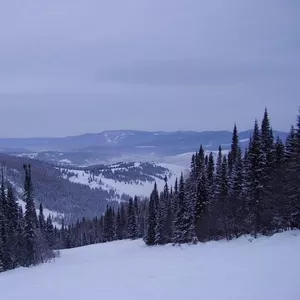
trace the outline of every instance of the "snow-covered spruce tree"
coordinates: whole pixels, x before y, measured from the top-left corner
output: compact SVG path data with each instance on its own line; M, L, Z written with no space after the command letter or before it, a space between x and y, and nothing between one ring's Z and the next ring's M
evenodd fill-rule
M300 228L300 165L300 111L297 120L297 125L296 129L292 127L288 138L286 143L285 164L285 169L287 178L285 188L285 194L288 200L289 222L291 229L296 228Z
M169 188L168 184L167 177L165 177L165 183L163 195L165 204L165 222L164 226L165 238L166 239L165 242L168 243L172 242L173 238L173 222L174 216L172 206L172 193L169 192Z
M173 242L176 244L181 244L194 242L191 240L190 229L190 215L188 211L188 205L186 200L185 189L185 185L184 181L183 174L182 172L179 183L178 202L178 209L177 214L175 218L174 229L174 238Z
M115 216L114 211L112 207L107 207L104 218L104 242L110 242L115 240L116 238L116 231Z
M26 203L25 210L25 222L24 235L25 257L24 266L28 267L34 265L38 263L37 252L36 254L37 244L37 238L36 234L37 224L37 217L33 197L33 190L31 178L31 169L30 165L24 165L25 174L24 195L24 202Z
M223 156L221 178L220 188L219 199L218 199L220 202L218 206L219 208L218 214L220 222L221 227L220 228L221 236L224 238L229 239L231 238L230 234L229 219L229 187L228 166L228 162L226 156Z
M122 240L124 238L123 235L123 229L121 219L121 214L120 209L119 207L117 211L116 222L116 237L118 240Z
M210 200L213 198L214 194L215 169L215 166L213 154L214 153L210 152L209 157L208 163L206 171L207 177L207 183L209 192L209 196Z
M275 175L274 173L276 165L275 164L276 157L274 140L273 131L271 127L267 109L265 109L264 117L263 117L260 134L261 136L261 143L263 166L263 174L262 178L263 192L262 199L263 197L264 208L262 212L262 228L261 230L263 234L267 234L271 233L275 230L272 225L273 211L274 203L272 202L274 199L273 194L273 190L272 181Z
M249 146L248 157L248 168L247 181L248 185L247 190L247 206L248 220L250 228L250 232L256 237L262 230L262 213L264 209L263 196L263 183L264 159L262 150L261 137L257 121L255 121L253 136L251 142Z
M122 233L123 239L127 238L127 225L126 227L127 223L127 218L128 218L124 203L121 203L120 213L121 215L121 223Z
M198 183L196 199L195 212L195 224L197 239L202 242L209 239L209 222L208 207L210 203L209 190L208 185L207 176L204 172L198 182Z
M137 196L135 196L134 199L134 209L136 224L135 238L139 238L140 237L140 233L141 231L140 226L142 226L140 218L140 204Z
M50 214L47 218L45 226L45 236L48 244L50 248L50 249L54 249L55 245L55 239L54 228Z
M278 136L275 145L275 169L271 184L270 184L268 192L268 196L272 199L272 205L271 209L272 215L271 227L275 233L282 230L287 230L289 227L289 217L288 203L287 198L285 194L285 186L289 184L287 180L287 173L285 169L285 146Z
M7 234L9 238L8 237L7 244L7 251L9 251L10 255L9 265L9 269L13 269L17 267L18 267L19 263L18 254L17 255L18 243L18 221L19 223L18 216L19 218L18 209L18 205L14 196L12 187L8 185L7 191L8 189L7 196L7 211L6 209L7 217Z
M228 221L229 237L238 237L243 230L243 223L245 215L245 202L243 197L244 185L244 168L243 163L242 152L239 144L239 140L237 126L234 126L230 155L230 159L228 162L229 187L228 204Z
M215 173L214 179L214 183L213 188L211 192L213 196L209 210L210 234L211 238L216 240L222 238L222 234L221 229L223 229L223 225L221 225L221 218L223 218L222 207L222 166L223 156L221 147L219 147Z
M39 208L38 222L39 220L39 227L42 233L45 234L45 230L46 224L45 218L43 210L43 206L41 202Z
M295 180L296 189L295 187L296 195L294 205L295 205L293 213L293 224L294 222L296 228L300 229L300 109L299 107L299 112L297 118L296 130L295 145L296 151L295 149L296 157L296 164L294 172L297 174Z
M157 204L159 201L159 197L156 184L155 182L154 188L152 192L150 197L149 204L147 222L147 229L146 234L144 239L146 244L149 246L151 246L155 245L156 231L156 220Z
M155 238L155 244L160 245L164 245L166 242L166 238L164 228L166 215L165 212L166 207L165 206L165 201L163 193L160 193L159 202L158 206L156 210L156 219Z
M238 154L240 150L239 141L238 132L236 124L235 123L234 127L232 139L230 154L228 157L228 173L231 178L231 176L232 172L238 156Z
M134 203L132 198L129 199L128 210L128 221L127 226L128 238L131 239L136 239L138 236L137 222L136 217L137 217L136 214Z
M10 244L9 229L8 210L9 210L7 202L7 196L5 191L4 174L4 169L2 166L1 177L1 185L0 200L2 208L2 218L1 222L2 224L1 229L2 251L2 255L3 267L4 271L11 269L12 267L11 253Z
M3 272L4 270L3 252L3 241L2 237L3 227L3 219L4 217L3 212L2 203L0 203L0 272Z
M244 167L241 149L238 148L237 156L233 166L230 179L229 200L229 221L230 235L234 237L239 237L244 231L245 206L246 204L244 196L245 180L245 176Z

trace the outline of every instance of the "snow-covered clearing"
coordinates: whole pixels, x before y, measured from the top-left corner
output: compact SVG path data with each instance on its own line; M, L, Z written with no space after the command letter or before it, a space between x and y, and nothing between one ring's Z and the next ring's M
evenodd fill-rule
M62 251L61 257L50 263L29 269L20 269L0 274L0 287L1 299L10 300L29 299L33 300L38 299L48 300L59 299L82 300L86 299L125 300L178 300L202 300L299 300L300 290L299 278L300 260L300 231L295 231L278 234L270 238L262 237L251 242L245 237L229 242L224 241L214 242L192 246L174 247L170 245L166 246L149 248L144 245L142 241L122 241Z
M154 182L146 181L134 181L128 182L118 181L113 179L107 178L101 174L99 176L95 176L93 181L90 180L90 175L81 170L69 170L65 169L65 170L74 174L75 175L70 177L66 176L62 177L72 182L81 184L86 185L93 189L98 188L109 191L114 190L120 197L123 193L132 197L136 196L143 197L148 197L151 193L153 189ZM169 185L174 185L176 178L179 178L181 173L184 169L182 166L165 163L156 163L156 165L167 169L168 170L165 174L168 178ZM163 179L155 176L151 176L157 184L159 190L163 190L165 183ZM117 164L110 166L113 172L119 170L126 171L126 168L119 168ZM135 163L134 166L138 168L140 163ZM121 198L115 200L118 202Z

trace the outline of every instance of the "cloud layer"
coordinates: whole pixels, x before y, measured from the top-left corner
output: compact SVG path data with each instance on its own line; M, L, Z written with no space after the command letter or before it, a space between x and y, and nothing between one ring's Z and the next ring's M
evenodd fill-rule
M106 129L128 128L157 130L196 129L230 129L235 121L239 123L241 128L251 127L255 117L259 118L265 106L269 107L275 128L287 129L296 114L300 93L300 22L299 18L300 4L297 0L238 1L158 0L99 1L93 0L28 1L12 0L1 5L0 17L0 104L7 113L0 119L0 136L66 135Z

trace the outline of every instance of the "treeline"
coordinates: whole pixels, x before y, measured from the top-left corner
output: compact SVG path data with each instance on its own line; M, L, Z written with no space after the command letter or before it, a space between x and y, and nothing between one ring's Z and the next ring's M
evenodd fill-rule
M145 234L147 218L146 220L147 213L148 201L139 199L136 196L133 200L131 197L127 203L122 203L116 208L107 205L106 213L98 218L97 217L91 220L84 218L72 225L68 226L61 225L62 227L56 234L56 242L58 248L71 248L89 245L92 244L110 242L115 240L132 239L142 238Z
M62 177L64 177L60 170L47 162L27 158L8 155L0 153L0 162L5 168L5 180L13 183L13 187L22 187L25 179L23 165L31 165L32 178L34 183L34 197L37 208L40 202L46 208L51 211L60 213L53 216L53 220L60 224L63 216L67 224L75 223L76 221L84 216L90 219L105 212L107 204L118 198L114 190L106 191L99 189L90 189L90 187L82 184L72 182ZM15 195L23 198L17 189ZM0 176L0 185L1 183L1 174Z
M163 244L171 242L176 243L193 243L214 240L236 238L244 234L250 234L256 237L260 234L269 235L282 230L300 228L300 116L298 117L297 128L292 127L285 145L278 137L275 141L268 114L266 109L260 128L256 120L248 149L243 153L239 145L238 132L236 126L234 128L231 149L227 155L223 154L220 146L216 163L212 154L206 156L202 145L199 152L192 156L191 171L186 179L182 176L172 192L168 192L167 184L164 193L159 197L155 189L150 198L145 241L147 245Z
M169 187L167 180L163 191L159 192L155 184L149 200L140 201L136 198L130 199L129 203L123 203L116 209L108 206L104 215L92 220L83 219L72 226L62 228L60 232L60 246L68 248L116 240L143 238L147 245L162 245L168 243L178 244L203 242L213 240L236 238L244 234L250 234L256 237L260 235L270 235L277 232L296 228L300 228L300 115L298 116L296 128L292 127L286 142L274 137L267 110L266 109L261 126L255 121L254 130L247 149L243 151L240 146L236 125L233 132L231 150L226 153L220 147L216 162L212 153L206 155L202 146L192 157L190 174L184 178L183 174L173 187Z
M56 252L53 251L54 247L54 233L55 231L50 216L46 221L43 212L43 208L41 204L40 209L40 213L37 215L34 202L33 193L33 186L31 176L31 169L30 165L24 165L25 176L24 189L24 195L23 199L26 204L24 214L21 206L18 205L11 184L5 185L4 171L2 168L2 178L0 192L0 272L10 270L19 267L28 267L42 263L54 258Z

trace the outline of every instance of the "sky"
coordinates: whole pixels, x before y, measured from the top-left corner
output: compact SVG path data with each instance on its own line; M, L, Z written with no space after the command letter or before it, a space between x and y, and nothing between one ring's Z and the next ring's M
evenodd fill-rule
M279 130L287 130L295 120L300 102L300 0L253 0L249 1L231 0L63 0L10 0L1 2L0 23L0 137L66 136L113 129L164 130L231 130L236 122L240 130L252 128L255 118L261 120L265 106L269 111L273 127Z

